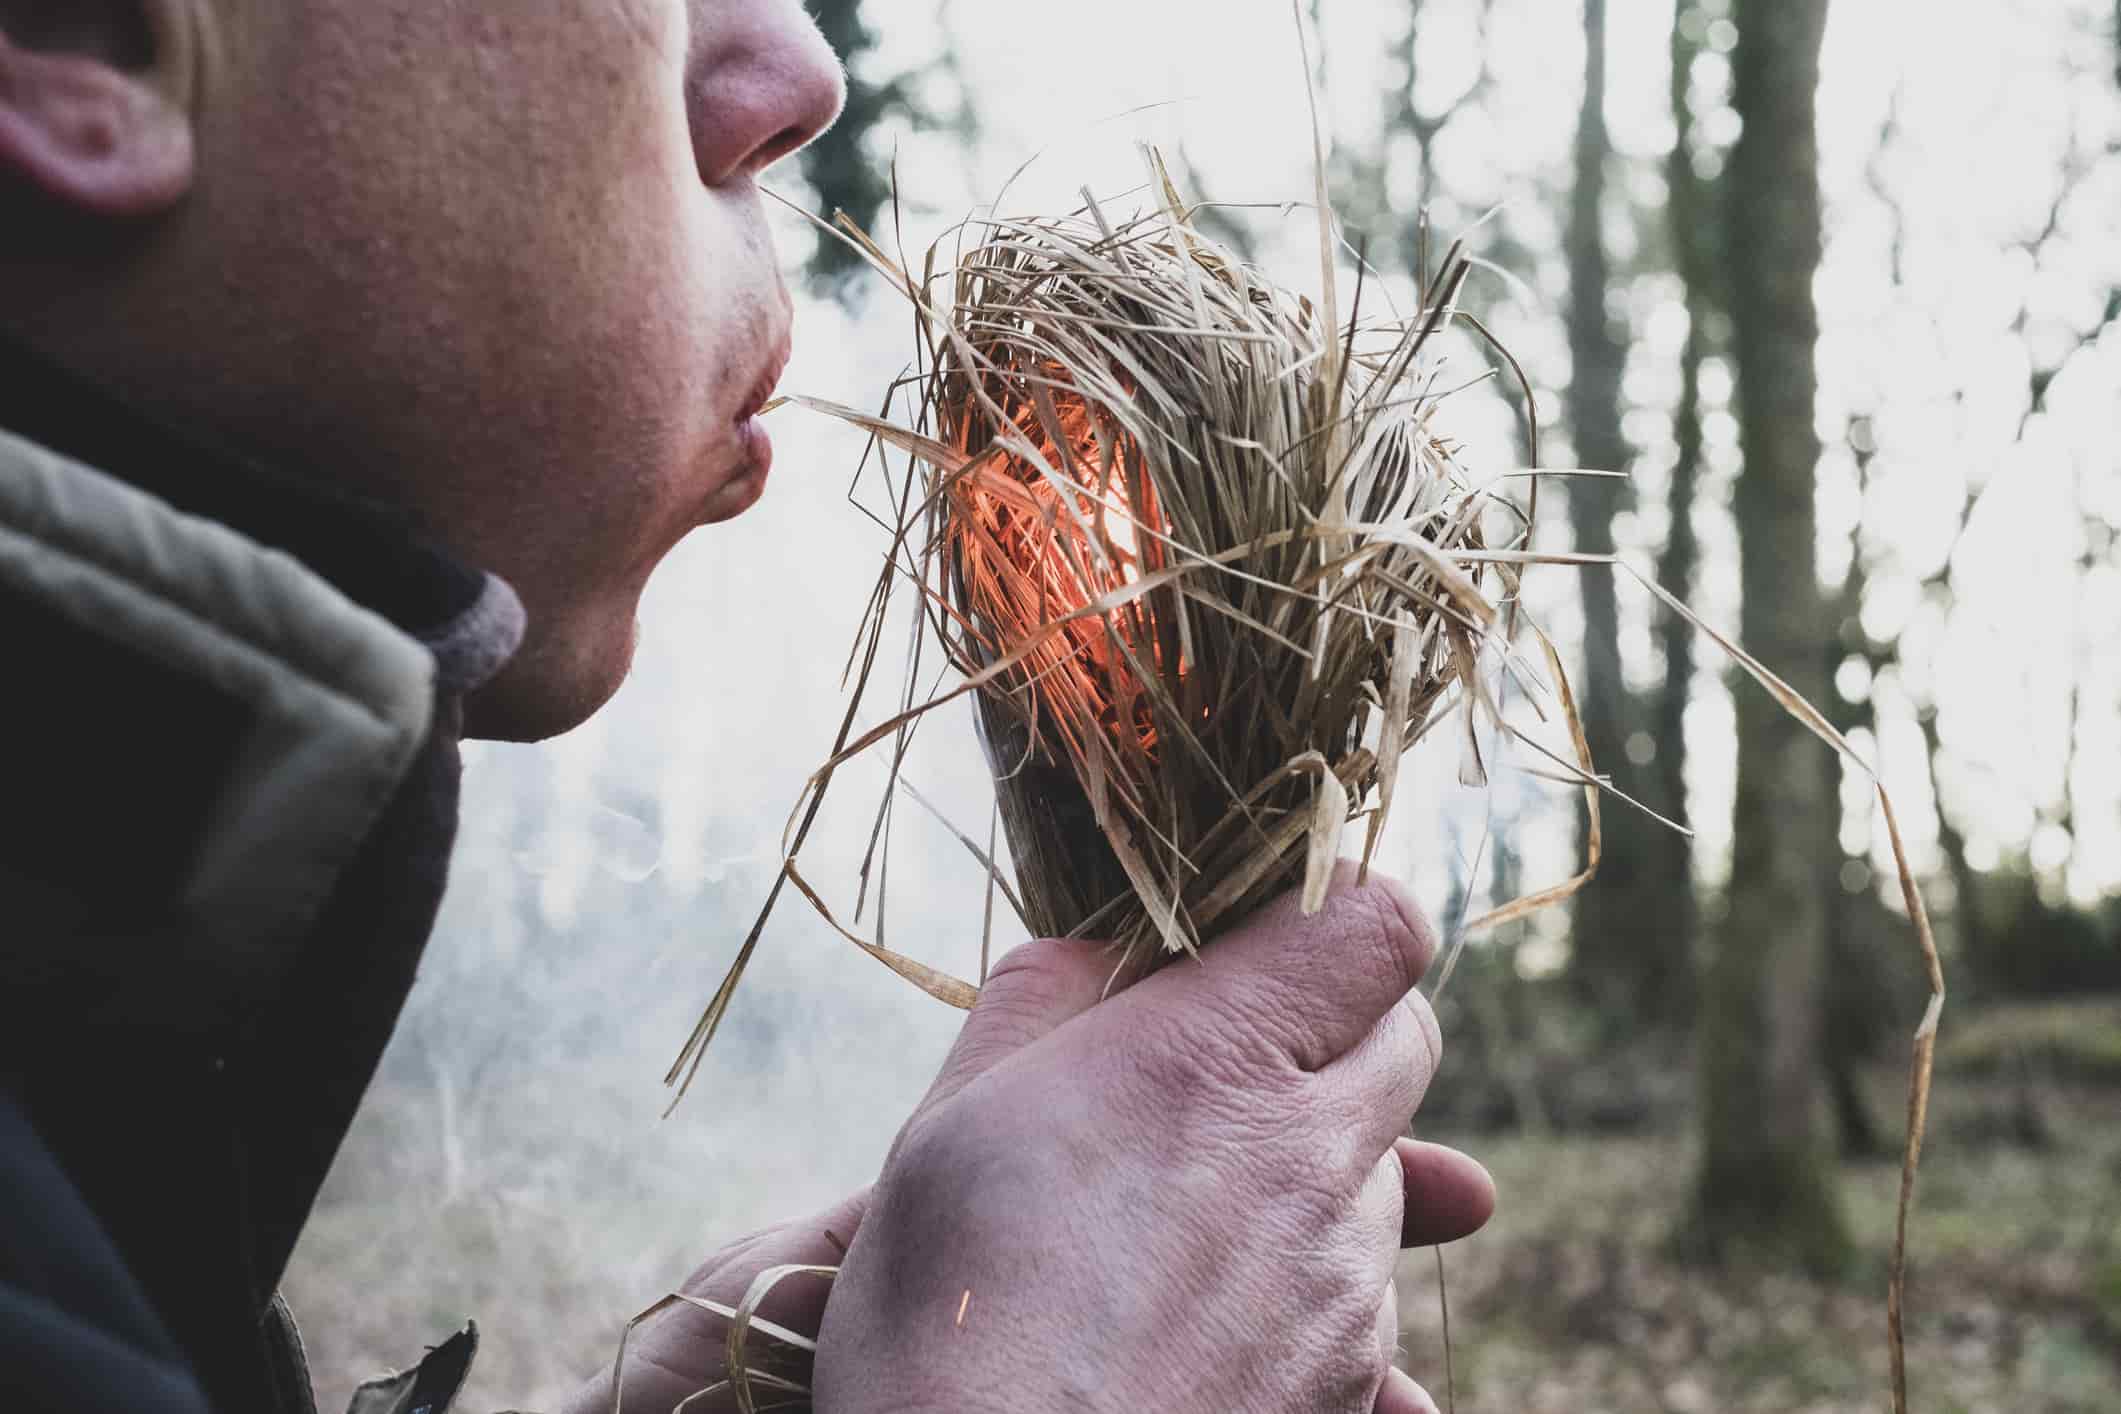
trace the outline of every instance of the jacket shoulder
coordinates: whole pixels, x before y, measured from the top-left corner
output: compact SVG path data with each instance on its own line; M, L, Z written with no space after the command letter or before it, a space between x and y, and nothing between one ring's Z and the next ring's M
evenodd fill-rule
M313 919L427 737L434 709L434 658L418 640L346 597L298 561L8 432L0 431L0 639L11 665L0 701L0 755L10 787L0 810L0 890L16 920L33 920L0 955L0 991L33 981L116 992L119 975L139 966L217 1002L257 995L271 984L281 944Z

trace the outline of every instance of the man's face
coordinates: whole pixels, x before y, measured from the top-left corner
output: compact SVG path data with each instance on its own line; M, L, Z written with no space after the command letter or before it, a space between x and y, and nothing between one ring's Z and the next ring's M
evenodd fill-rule
M836 60L793 0L136 0L155 25L194 25L190 111L196 155L189 191L151 222L122 269L99 279L106 330L85 329L64 302L30 314L31 330L142 401L280 463L410 505L461 556L512 581L528 607L531 631L519 659L470 705L473 732L531 738L575 724L614 692L630 660L636 602L654 565L692 528L741 513L762 491L767 453L750 417L787 358L790 309L765 226L756 175L830 123L843 94Z

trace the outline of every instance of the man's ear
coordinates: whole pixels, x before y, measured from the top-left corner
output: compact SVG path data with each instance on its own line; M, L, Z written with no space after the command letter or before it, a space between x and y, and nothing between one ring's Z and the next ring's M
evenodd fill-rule
M0 0L0 192L11 186L75 214L117 219L153 216L175 204L190 189L194 170L193 100L198 44L195 10L183 0Z

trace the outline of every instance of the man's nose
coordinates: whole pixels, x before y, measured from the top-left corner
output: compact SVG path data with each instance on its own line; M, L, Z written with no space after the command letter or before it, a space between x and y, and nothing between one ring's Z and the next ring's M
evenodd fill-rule
M841 64L807 14L792 0L694 0L687 80L688 115L700 177L710 187L749 178L810 142L836 119L846 95Z

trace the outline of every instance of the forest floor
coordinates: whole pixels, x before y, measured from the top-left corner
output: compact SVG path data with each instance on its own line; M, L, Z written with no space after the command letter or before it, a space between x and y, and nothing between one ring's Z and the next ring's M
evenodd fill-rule
M1487 1230L1445 1250L1453 1378L1446 1380L1433 1251L1410 1252L1401 1268L1405 1363L1455 1414L1710 1414L1876 1414L1886 1403L1885 1265L1898 1182L1897 1162L1844 1163L1841 1185L1858 1254L1853 1271L1833 1283L1780 1274L1708 1274L1674 1261L1668 1238L1692 1177L1692 1142L1681 1129L1623 1135L1423 1132L1464 1146L1495 1172L1502 1205ZM1908 1326L1913 1409L1924 1414L2008 1408L2016 1414L2110 1414L2121 1409L2121 1063L2119 1002L2107 1011L2068 1011L2075 1064L2013 1074L1966 1049L2033 1055L2026 1023L2052 1027L2059 1012L2026 1010L2006 1045L1971 1023L1941 1072L1913 1221ZM313 1220L287 1290L304 1327L325 1408L340 1408L351 1385L478 1313L486 1336L466 1408L544 1408L610 1355L614 1312L633 1309L670 1277L668 1217L643 1218L617 1164L585 1184L581 1152L514 1156L566 1181L508 1187L500 1154L454 1199L417 1160L425 1104L379 1092ZM1902 1075L1883 1065L1866 1078L1874 1109L1889 1134L1899 1130ZM626 1255L662 1253L660 1267Z
M1829 1283L1774 1273L1711 1275L1676 1262L1668 1238L1691 1181L1691 1147L1682 1135L1607 1137L1504 1135L1462 1140L1496 1175L1502 1205L1487 1230L1444 1251L1451 1334L1448 1382L1433 1252L1410 1253L1400 1276L1405 1362L1444 1407L1460 1414L1624 1411L1837 1414L1886 1408L1885 1271L1899 1178L1895 1162L1844 1164L1842 1189L1859 1255L1848 1277ZM2006 1408L2026 1414L2106 1414L2121 1409L2121 1089L2107 1083L1955 1079L1939 1089L1912 1222L1907 1324L1911 1406L1927 1414ZM1880 1071L1873 1087L1881 1115L1892 1115L1893 1078Z

